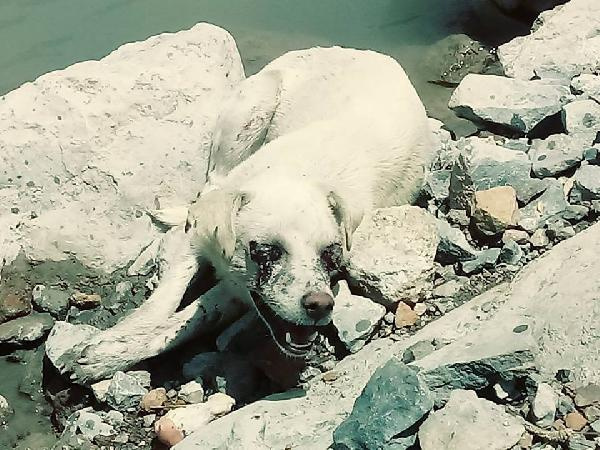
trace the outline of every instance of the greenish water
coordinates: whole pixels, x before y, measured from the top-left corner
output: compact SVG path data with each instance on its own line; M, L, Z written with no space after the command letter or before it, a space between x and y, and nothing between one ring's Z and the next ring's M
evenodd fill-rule
M323 46L336 45L377 50L395 57L405 68L431 114L448 122L456 120L446 107L451 90L426 82L438 78L427 57L429 50L439 40L453 33L465 33L490 45L495 45L517 34L524 34L528 27L502 16L489 0L0 0L0 95L49 71L60 69L79 61L101 58L124 43L143 39L162 32L173 32L188 28L201 21L217 24L230 31L238 44L247 72L254 73L271 60L289 50L319 45ZM50 434L50 424L39 410L39 405L18 393L19 382L25 371L25 366L8 362L0 356L0 394L5 395L18 413L9 421L9 430L0 427L0 449L11 448L18 442L18 448L43 449Z

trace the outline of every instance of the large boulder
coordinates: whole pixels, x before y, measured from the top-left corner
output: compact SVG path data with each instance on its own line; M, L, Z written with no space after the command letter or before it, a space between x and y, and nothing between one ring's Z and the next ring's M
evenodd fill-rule
M352 249L349 255L348 270L351 285L369 297L387 306L391 306L401 301L415 303L422 299L432 287L433 264L439 240L434 217L422 209L414 206L403 206L379 209L363 220L353 237Z
M560 111L563 105L569 101L571 97L569 87L552 84L548 84L538 81L526 81L491 75L468 74L461 82L452 95L448 105L460 116L478 122L484 123L489 122L503 126L520 133L527 133L544 119Z
M45 75L3 96L0 105L0 201L7 212L0 216L0 261L11 262L21 248L31 260L59 260L75 257L85 265L111 272L133 260L158 235L145 211L159 207L185 204L192 200L204 183L212 129L223 98L245 77L234 39L225 30L209 24L198 24L189 30L152 37L145 41L125 45L99 61L87 61Z
M572 77L584 72L592 73L600 69L600 35L596 32L600 26L600 3L596 0L572 0L566 4L541 14L537 20L530 35L518 37L498 48L498 56L507 76L527 80L535 77L560 79L568 83Z

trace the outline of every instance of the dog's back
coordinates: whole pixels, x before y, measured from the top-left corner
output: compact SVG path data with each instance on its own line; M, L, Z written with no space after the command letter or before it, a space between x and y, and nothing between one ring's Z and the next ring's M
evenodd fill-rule
M212 156L212 168L217 177L232 171L230 178L242 184L243 180L270 172L304 176L319 180L360 204L362 209L412 202L420 187L424 168L428 163L431 149L429 132L425 110L412 85L400 65L390 57L373 52L333 47L290 52L272 62L260 72L244 81L237 95L221 114L216 141Z

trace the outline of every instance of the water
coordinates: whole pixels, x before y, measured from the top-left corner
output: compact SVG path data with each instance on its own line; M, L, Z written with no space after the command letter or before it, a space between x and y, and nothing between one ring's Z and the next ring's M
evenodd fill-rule
M491 45L505 41L517 34L525 34L528 26L503 17L488 0L0 0L0 95L49 71L63 68L78 61L101 58L123 43L144 39L154 34L182 30L202 21L214 23L228 29L236 39L248 74L254 73L271 60L289 50L319 45L323 46L336 45L377 50L395 57L405 68L431 114L450 123L456 120L446 106L451 90L427 82L438 76L425 57L429 48L437 41L452 33L466 33ZM11 420L9 426L18 434L19 448L42 448L50 432L50 424L38 412L39 406L23 397L16 389L25 368L0 358L0 391L19 412ZM6 440L7 431L0 428L0 448L11 448L15 435Z

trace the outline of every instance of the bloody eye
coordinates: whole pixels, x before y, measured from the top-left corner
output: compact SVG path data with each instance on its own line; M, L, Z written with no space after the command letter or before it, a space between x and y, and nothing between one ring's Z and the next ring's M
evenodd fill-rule
M283 250L280 245L274 244L258 243L255 241L250 241L249 246L249 250L250 258L256 263L262 266L272 263L276 262L282 258L283 254Z
M321 260L324 266L327 271L332 272L339 269L341 265L343 252L341 244L337 243L333 243L322 250L321 255Z

